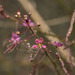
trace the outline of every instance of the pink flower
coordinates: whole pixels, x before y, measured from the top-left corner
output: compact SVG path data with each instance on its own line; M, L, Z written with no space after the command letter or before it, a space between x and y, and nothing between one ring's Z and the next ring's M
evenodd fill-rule
M17 45L18 44L20 43L20 38L17 34L13 32L12 35L11 40L10 38L11 44L9 44L10 46L5 52L4 50L4 54L9 51L12 52Z
M18 43L19 45L20 38L17 34L13 33L12 32L11 42L14 44Z
M32 20L30 19L28 19L28 22L24 21L26 22L23 22L23 26L25 26L26 28L27 24L27 23L32 27L34 27L34 23L30 21Z
M54 40L54 44L56 47L60 47L63 46L63 43L59 42L58 43L55 41Z
M36 44L31 47L34 49L36 48L39 47L39 48L46 48L46 46L42 44L43 43L43 39L41 38L40 39L37 39L35 40ZM36 44L38 44L36 45Z

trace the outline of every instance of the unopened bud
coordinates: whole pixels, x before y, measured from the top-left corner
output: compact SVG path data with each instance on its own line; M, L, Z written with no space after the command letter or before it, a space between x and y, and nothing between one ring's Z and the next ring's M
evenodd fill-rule
M21 14L18 10L17 15L19 17L21 17Z
M31 14L33 13L29 13L29 16L33 15Z
M25 43L27 40L24 40Z
M19 16L15 15L15 19L16 18Z
M26 46L27 49L30 49L31 45L30 47L30 43L27 43Z
M41 25L39 21L37 25L40 26Z
M28 18L28 16L26 15L24 15L24 19L27 20Z
M22 13L18 12L17 11L17 15L20 15Z
M19 30L18 32L17 30L16 34L20 34Z

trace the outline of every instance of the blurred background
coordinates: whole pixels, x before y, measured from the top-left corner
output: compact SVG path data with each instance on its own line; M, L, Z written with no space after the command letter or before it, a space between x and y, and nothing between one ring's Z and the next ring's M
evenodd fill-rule
M70 25L70 21L72 16L72 14L75 8L75 0L4 0L0 0L0 5L3 5L4 11L8 14L12 16L14 16L16 13L19 7L20 9L20 10L23 15L28 13L28 11L32 12L31 4L35 10L40 16L41 17L37 17L39 18L37 19L42 18L42 20L49 26L52 31L53 32L54 32L61 41L64 42L65 37L67 32ZM11 33L15 30L15 25L16 25L15 21L9 20L11 19L2 18L1 14L0 17L0 75L29 75L32 69L32 67L35 62L36 61L32 62L29 62L29 57L32 52L29 52L29 51L25 49L25 45L24 44L18 45L20 46L16 48L13 52L4 54L3 53L7 48L6 46L2 47L3 41L8 38L10 38ZM57 75L52 65L46 56L41 63L39 65L37 69L37 74L35 75ZM74 40L75 38L75 22L74 25L73 30L71 35L70 40ZM71 47L72 56L75 58L75 45L74 43ZM61 65L58 61L59 67L61 70L61 74L64 75L66 74L62 71ZM73 68L73 75L75 75L75 65ZM67 68L69 72L69 65L68 67L66 60L65 63L67 67ZM26 7L27 1L29 1L30 4ZM31 40L29 41L31 42L35 39ZM36 17L37 15L33 17L37 18ZM21 26L20 24L19 29ZM32 15L34 15L33 12ZM40 32L39 35L40 37ZM25 36L27 35L26 33ZM44 35L43 37L45 38ZM33 18L32 19L33 21ZM34 21L35 23L35 20Z

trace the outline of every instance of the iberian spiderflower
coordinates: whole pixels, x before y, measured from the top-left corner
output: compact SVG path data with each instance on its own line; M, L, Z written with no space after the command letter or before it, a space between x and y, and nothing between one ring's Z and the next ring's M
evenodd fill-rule
M43 43L43 39L41 37L40 39L36 39L35 42L36 44L32 46L33 49L37 48L37 47L46 49L46 46L41 43Z

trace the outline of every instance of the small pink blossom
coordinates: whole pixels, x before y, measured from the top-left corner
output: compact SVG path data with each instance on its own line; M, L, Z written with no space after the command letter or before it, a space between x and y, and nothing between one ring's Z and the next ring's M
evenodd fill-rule
M4 54L9 51L12 52L17 45L18 44L20 43L20 38L17 34L13 32L12 35L11 40L10 38L11 44L11 46L9 43L10 47L5 51L4 50Z
M14 44L18 43L19 45L20 38L17 34L13 33L12 32L11 42Z
M23 26L25 26L26 27L28 23L31 27L34 27L34 22L31 22L31 19L28 19L28 22L24 21L26 22L23 22Z
M59 47L63 46L63 43L54 41L54 45L57 47Z
M37 48L37 47L40 47L40 48L46 48L46 46L42 44L43 43L43 39L41 38L40 39L37 39L35 40L36 44L32 46L33 49ZM38 44L36 45L36 44Z

